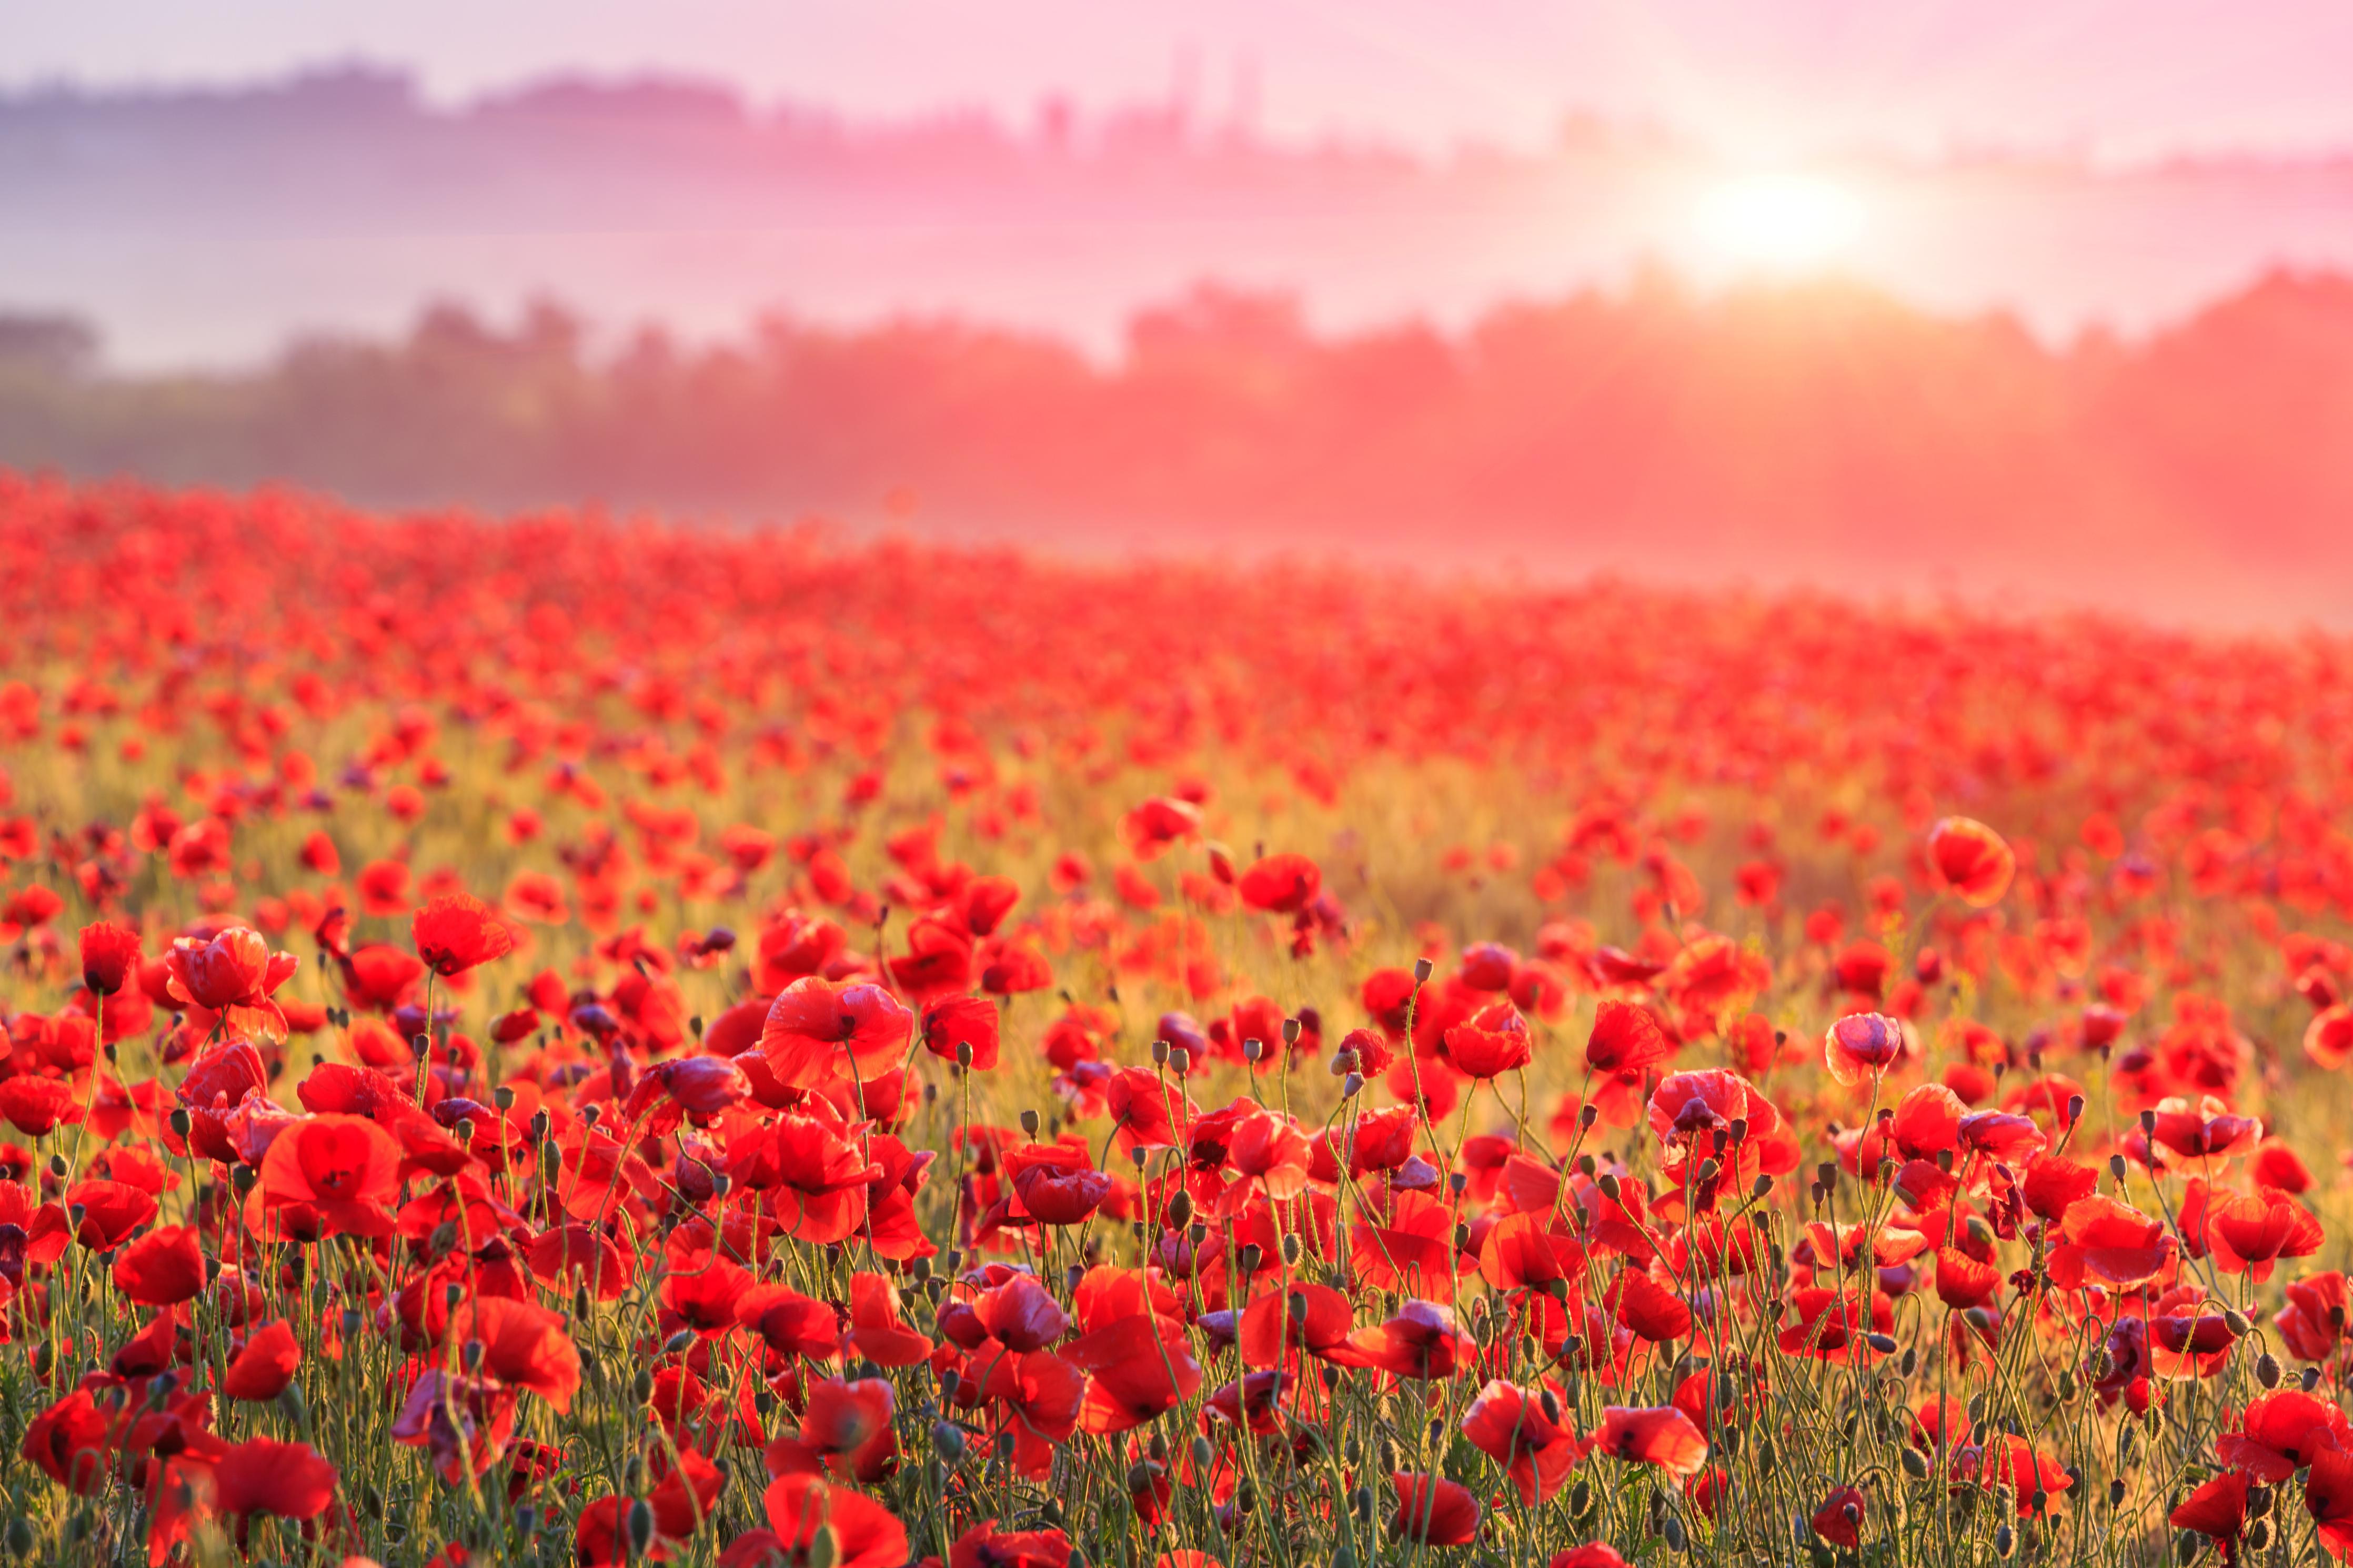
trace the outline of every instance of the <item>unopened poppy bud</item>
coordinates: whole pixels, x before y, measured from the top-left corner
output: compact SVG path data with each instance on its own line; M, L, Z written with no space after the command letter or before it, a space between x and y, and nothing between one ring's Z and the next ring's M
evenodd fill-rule
M835 1568L840 1558L839 1534L830 1523L819 1527L816 1531L809 1546L807 1558L808 1568Z
M1578 1121L1581 1130L1589 1131L1598 1121L1598 1107L1589 1103L1580 1108L1578 1115Z
M1539 1405L1546 1419L1556 1424L1560 1421L1562 1413L1558 1399L1551 1389L1544 1388L1539 1391Z
M1352 1099L1361 1090L1364 1081L1360 1074L1351 1071L1344 1079L1341 1090L1343 1100Z
M2016 1545L2016 1535L2011 1526L2005 1522L1997 1528L1994 1539L1995 1552L1998 1558L2007 1563L2013 1555Z
M2145 1137L2153 1137L2156 1126L2156 1111L2152 1109L2143 1109L2139 1114L2138 1121L2140 1129Z
M1264 1045L1259 1038L1251 1037L1242 1041L1242 1052L1245 1061L1253 1064L1261 1060L1264 1053Z
M1825 1192L1835 1187L1840 1168L1835 1162L1826 1161L1819 1163L1815 1178Z
M1282 1037L1286 1047L1295 1047L1303 1033L1301 1020L1296 1017L1287 1017L1282 1022Z
M1282 1237L1281 1251L1283 1261L1286 1265L1294 1266L1299 1262L1303 1250L1300 1237L1295 1233L1287 1233Z
M1334 1077L1344 1077L1356 1072L1360 1065L1360 1058L1354 1049L1342 1048L1335 1052L1327 1063L1327 1071Z
M385 1500L380 1489L371 1481L364 1487L362 1496L363 1510L371 1520L381 1521L385 1514Z
M419 1033L412 1037L410 1044L413 1058L419 1062L424 1061L430 1053L431 1042L429 1035Z
M1429 958L1423 957L1415 961L1412 973L1417 985L1426 984L1432 972L1432 966Z
M2252 1521L2246 1530L2243 1539L2244 1546L2251 1554L2259 1554L2265 1552L2271 1543L2273 1530L2271 1521L2267 1519Z
M1190 1222L1193 1213L1193 1204L1188 1192L1180 1189L1168 1199L1166 1211L1169 1224L1181 1229Z
M1238 1261L1241 1273L1250 1274L1257 1272L1262 1261L1263 1256L1261 1247L1256 1243L1249 1243L1239 1248Z
M1928 1461L1925 1454L1916 1447L1907 1446L1902 1450L1901 1461L1905 1472L1914 1479L1926 1479L1929 1470Z
M2259 1384L2267 1390L2276 1389L2282 1380L2282 1368L2275 1357L2266 1352L2259 1355L2255 1364L2255 1375Z
M2315 1366L2306 1366L2299 1376L2299 1384L2302 1390L2306 1393L2311 1393L2317 1387L2321 1377L2320 1368Z
M1208 1229L1206 1224L1197 1220L1186 1230L1188 1239L1192 1245L1198 1247L1207 1240Z
M1359 1521L1369 1522L1374 1517L1375 1504L1374 1494L1369 1487L1359 1487L1356 1491L1352 1500L1354 1510Z
M1670 1513L1665 1520L1662 1533L1667 1546L1671 1552L1680 1553L1684 1551L1688 1543L1685 1528L1678 1516Z
M592 1300L586 1284L583 1282L575 1287L573 1301L575 1318L585 1320L590 1316L593 1309Z
M1614 1172L1604 1172L1598 1179L1597 1185L1605 1197L1614 1203L1619 1200L1621 1189L1620 1180Z
M461 1348L461 1361L464 1370L470 1373L479 1372L486 1352L486 1345L479 1339L468 1340Z
M1189 1049L1183 1047L1171 1047L1167 1059L1170 1070L1181 1077L1189 1071L1190 1058Z
M694 1342L695 1333L692 1329L681 1329L665 1341L664 1354L676 1355L682 1353Z
M933 1451L943 1462L951 1467L958 1466L965 1457L967 1446L964 1431L953 1422L941 1420L934 1423L932 1428Z
M1721 1169L1719 1162L1714 1156L1702 1160L1696 1173L1697 1184L1704 1186L1715 1181Z
M307 1423L307 1413L305 1401L300 1383L289 1383L277 1395L277 1405L290 1421L299 1426Z
M1165 1038L1154 1040L1151 1048L1151 1057L1155 1065L1166 1065L1168 1060L1170 1050L1169 1043Z
M650 1399L653 1387L653 1375L650 1367L640 1366L633 1376L632 1386L636 1403L642 1404Z
M2125 1181L2127 1168L2126 1162L2123 1154L2116 1152L2109 1157L2108 1169L2112 1178L2120 1184Z
M1897 1347L1897 1342L1890 1334L1873 1332L1865 1336L1867 1346L1877 1354L1892 1354Z
M543 1180L552 1184L560 1173L562 1161L561 1151L554 1142L546 1142L539 1147L538 1162Z
M1024 1133L1032 1138L1036 1137L1040 1124L1038 1113L1034 1109L1025 1109L1020 1112L1018 1121Z
M2234 1336L2245 1336L2252 1329L2252 1322L2243 1313L2233 1308L2224 1310L2223 1317L2226 1326Z
M1773 1188L1773 1179L1769 1174L1760 1173L1753 1181L1750 1187L1751 1201L1760 1201L1768 1196Z
M185 1140L188 1135L192 1125L192 1119L186 1108L175 1108L171 1113L168 1121L171 1129L175 1137Z
M2274 1504L2275 1493L2267 1486L2257 1483L2249 1486L2245 1500L2247 1517L2253 1521L2268 1517Z

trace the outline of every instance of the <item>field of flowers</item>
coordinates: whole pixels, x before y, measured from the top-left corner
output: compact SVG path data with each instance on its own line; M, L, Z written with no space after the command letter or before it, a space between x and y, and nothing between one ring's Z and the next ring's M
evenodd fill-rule
M570 518L371 518L311 500L0 481L0 1109L1 1552L33 1563L780 1563L797 1568L1472 1568L1663 1563L2312 1563L2353 1552L2344 1071L2353 1053L2353 645L1778 596L1498 586L1311 567L1075 566L1005 553Z

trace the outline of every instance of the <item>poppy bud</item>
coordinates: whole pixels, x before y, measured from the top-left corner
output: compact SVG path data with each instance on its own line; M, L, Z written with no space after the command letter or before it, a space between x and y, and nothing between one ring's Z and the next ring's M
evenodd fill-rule
M1193 1215L1193 1205L1189 1193L1181 1188L1169 1198L1166 1207L1167 1221L1174 1227L1181 1229L1188 1224Z
M1257 1272L1263 1258L1262 1250L1257 1243L1248 1243L1239 1249L1238 1261L1240 1271L1246 1275Z
M1172 1047L1168 1053L1168 1064L1172 1071L1180 1077L1189 1072L1190 1051L1185 1047Z
M1369 1523L1374 1517L1375 1501L1373 1492L1369 1487L1358 1487L1352 1500L1356 1517L1360 1521Z
M512 1110L515 1100L515 1095L512 1086L501 1085L493 1092L493 1103L496 1109L503 1112Z
M1344 1100L1352 1099L1362 1089L1364 1080L1359 1073L1352 1071L1345 1075L1342 1086L1341 1093Z
M1170 1047L1166 1038L1154 1040L1151 1049L1151 1056L1155 1066L1166 1065L1168 1059Z
M169 1125L175 1137L184 1140L188 1136L192 1124L192 1119L186 1108L174 1108L168 1119Z
M1301 1020L1296 1017L1287 1017L1282 1021L1282 1028L1283 1040L1286 1047L1295 1047L1303 1032Z
M381 1489L372 1481L364 1487L362 1496L363 1511L372 1520L380 1521L384 1518L385 1510L385 1500Z
M1416 959L1412 972L1417 987L1427 983L1432 972L1432 964L1427 957Z
M2108 1168L2112 1178L2121 1184L2125 1181L2127 1168L2125 1157L2120 1153L2116 1153L2109 1156Z
M1998 1558L2005 1562L2009 1561L2014 1553L2016 1543L2015 1532L2010 1524L2004 1523L1997 1528L1994 1539L1995 1552Z
M2266 1352L2259 1355L2255 1364L2255 1375L2259 1384L2267 1390L2274 1389L2278 1386L2282 1377L2282 1369L2277 1360L2270 1352Z
M2245 1500L2247 1517L2253 1521L2268 1517L2274 1504L2275 1493L2268 1487L2258 1483L2249 1486Z
M2270 1520L2254 1520L2248 1525L2243 1539L2243 1543L2250 1553L2259 1554L2267 1551L2272 1539L2272 1525Z
M1038 1113L1034 1109L1025 1109L1020 1112L1018 1121L1024 1133L1032 1138L1036 1138L1040 1122Z
M1697 1184L1704 1186L1714 1182L1721 1169L1719 1162L1713 1156L1702 1161L1696 1172Z
M1926 1457L1920 1449L1907 1445L1902 1451L1902 1463L1906 1474L1915 1479L1926 1479L1930 1468Z
M636 1403L643 1404L649 1400L652 1393L653 1382L652 1369L641 1365L637 1371L633 1379L632 1386Z
M2302 1370L2299 1380L2301 1388L2305 1393L2311 1393L2317 1387L2321 1377L2320 1369L2316 1366L2307 1366Z
M1620 1181L1615 1173L1603 1173L1599 1178L1597 1184L1605 1197L1614 1203L1619 1201L1621 1189Z
M1303 1249L1300 1237L1297 1233L1287 1233L1282 1237L1281 1249L1284 1263L1288 1266L1294 1266L1299 1262Z
M1773 1186L1773 1179L1769 1174L1760 1173L1753 1180L1750 1189L1752 1201L1761 1201L1771 1193Z
M1253 1064L1257 1063L1264 1054L1264 1047L1260 1039L1252 1037L1245 1039L1242 1043L1242 1052L1245 1061Z
M1589 1103L1580 1108L1578 1118L1580 1129L1588 1131L1598 1121L1598 1108Z
M299 1426L307 1424L307 1413L304 1397L299 1383L289 1383L277 1395L277 1404L288 1419Z

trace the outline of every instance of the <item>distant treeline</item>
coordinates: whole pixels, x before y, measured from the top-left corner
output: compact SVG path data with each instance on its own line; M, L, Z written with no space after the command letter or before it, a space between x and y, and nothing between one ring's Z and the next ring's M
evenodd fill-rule
M0 321L0 465L233 486L284 479L383 505L579 503L766 515L900 516L1061 539L1402 545L1437 552L1816 574L1846 563L1862 575L1943 567L2045 584L2099 573L2294 582L2302 611L2353 605L2353 280L2280 273L2143 340L2090 337L2054 350L2007 319L1945 320L1831 283L1702 297L1655 275L1621 292L1498 308L1460 333L1423 326L1319 336L1287 300L1207 289L1134 319L1123 355L1104 364L1050 339L938 319L840 331L776 320L727 346L688 348L653 332L602 353L582 321L549 306L506 330L449 307L430 311L402 342L306 341L255 373L129 379L99 370L95 339L69 321Z

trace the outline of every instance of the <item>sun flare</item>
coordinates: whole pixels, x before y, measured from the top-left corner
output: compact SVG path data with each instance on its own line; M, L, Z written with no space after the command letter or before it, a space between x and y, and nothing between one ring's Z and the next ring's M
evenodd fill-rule
M1823 176L1796 174L1746 175L1711 188L1701 200L1698 216L1700 232L1712 250L1742 266L1778 270L1802 269L1824 265L1852 246L1862 232L1864 214L1860 201L1851 187Z

